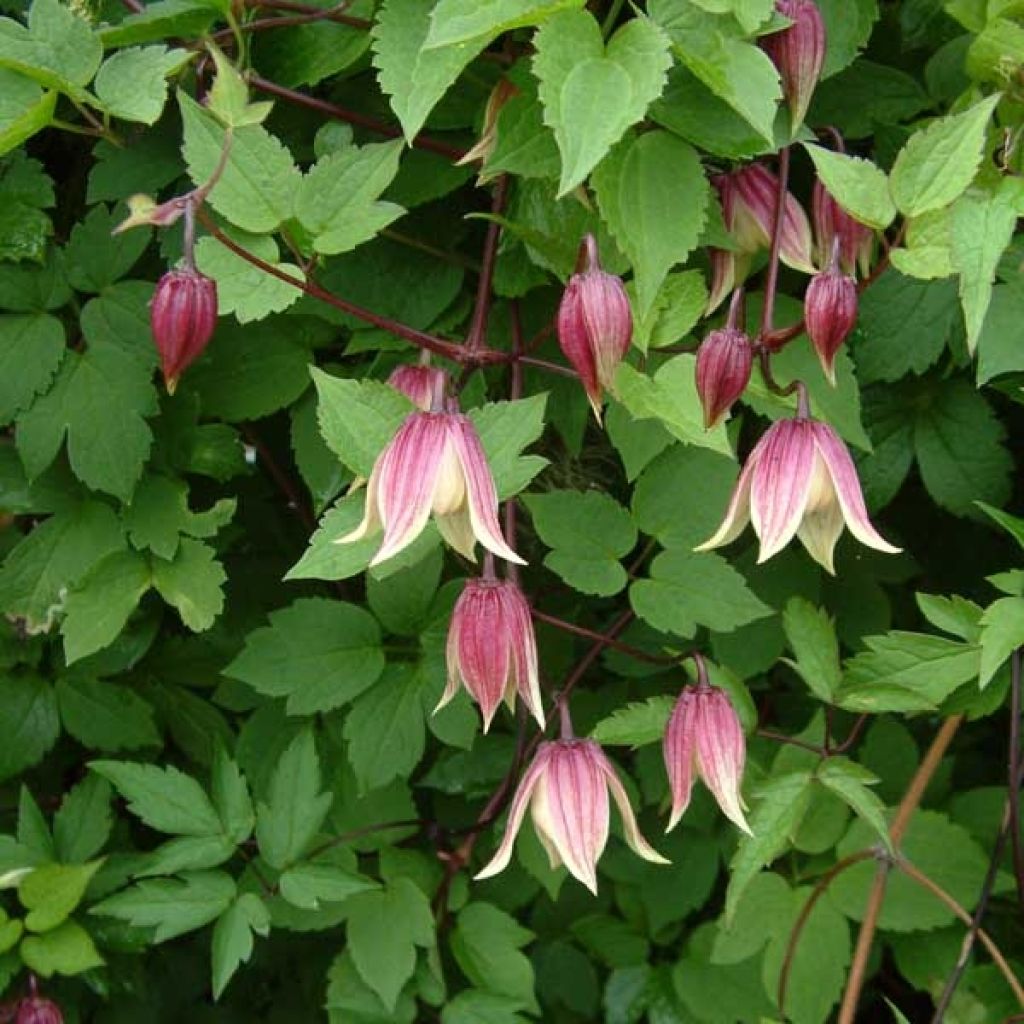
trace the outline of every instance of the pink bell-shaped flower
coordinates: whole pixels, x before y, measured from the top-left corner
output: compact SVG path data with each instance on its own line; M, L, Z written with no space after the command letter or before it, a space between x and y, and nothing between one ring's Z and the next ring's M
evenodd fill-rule
M468 580L453 610L447 640L447 684L436 710L447 704L463 686L479 706L483 717L483 732L487 732L499 704L504 700L512 711L517 694L543 730L545 723L539 681L537 648L529 604L521 589L511 580L501 580L485 574L484 578Z
M592 740L571 738L542 743L521 780L511 803L504 836L492 860L475 877L479 879L490 877L502 871L510 861L515 840L529 806L537 835L545 849L553 868L564 864L568 871L592 892L597 893L596 865L606 845L609 832L609 790L619 808L626 842L640 857L654 863L670 863L649 845L640 832L626 792L613 767L599 745Z
M632 314L624 286L620 278L603 270L600 264L596 240L589 233L583 241L584 267L570 278L562 297L557 317L557 331L561 349L578 374L596 417L600 423L602 394L604 390L612 391L616 371L629 349L632 337Z
M21 1001L17 1009L15 1024L63 1024L64 1019L60 1008L51 1000L41 996L31 996Z
M419 365L399 365L389 375L387 383L393 388L405 396L422 411L428 412L441 406L447 381L447 373L443 369L423 364Z
M806 331L818 356L824 372L830 383L835 386L834 362L837 352L856 324L858 304L858 290L855 280L840 271L837 258L827 270L813 277L805 293L804 306L804 318ZM836 250L840 243L836 240Z
M869 520L854 463L844 443L829 425L803 416L778 421L769 428L751 452L734 489L723 521L715 535L694 550L707 551L732 542L750 522L760 541L759 564L781 551L797 535L810 555L830 573L834 573L833 550L845 525L862 544L886 553L897 553L901 550L882 539Z
M663 753L672 795L671 815L666 831L675 827L689 805L695 776L699 776L714 796L724 814L746 833L752 834L743 812L745 806L740 792L746 754L745 737L737 715L726 693L721 689L708 685L701 665L701 683L683 688L672 712L663 739Z
M742 301L742 289L736 289L727 324L724 328L712 331L706 336L697 351L695 373L696 388L703 408L705 429L711 429L721 421L735 402L742 396L750 379L753 356L753 348L747 335L735 326Z
M498 501L495 485L476 429L469 417L457 412L414 412L405 420L394 437L377 458L368 481L364 518L357 528L335 543L349 543L371 536L383 528L383 542L369 565L377 565L405 549L420 535L432 513L445 542L471 560L477 540L489 551L511 562L526 564L504 541L497 515Z
M160 356L166 388L169 394L173 394L181 374L203 351L213 335L217 316L217 288L215 282L190 266L179 270L167 271L158 282L150 306L151 330Z
M783 92L790 109L792 127L794 131L803 122L814 91L821 75L826 52L826 35L823 19L814 0L776 0L776 11L792 21L789 27L762 37L760 43L779 71Z
M844 210L827 190L820 180L816 178L812 192L812 211L815 239L815 252L818 266L829 267L837 238L839 245L839 264L843 272L852 276L857 270L862 277L868 277L871 267L874 233L871 228L859 222Z

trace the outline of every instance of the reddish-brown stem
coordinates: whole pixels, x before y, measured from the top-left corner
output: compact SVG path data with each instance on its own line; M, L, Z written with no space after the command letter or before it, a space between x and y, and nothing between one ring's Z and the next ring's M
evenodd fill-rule
M788 185L790 149L787 145L780 150L778 162L778 191L775 204L772 235L766 277L759 336L759 340L770 334L773 328L775 299L777 290L783 226Z
M493 291L493 281L501 232L501 219L503 215L507 198L509 185L508 176L503 174L497 178L491 205L491 218L488 223L475 301L470 325L466 336L465 345L469 352L475 353L487 347L487 329Z
M273 454L260 437L252 426L247 425L241 430L246 440L256 451L259 461L275 484L285 497L288 508L297 515L308 533L312 533L316 528L316 520L310 508L289 476L278 463Z
M351 4L351 0L338 4L333 8L319 8L314 5L301 3L290 0L254 0L247 6L264 9L289 11L312 18L318 17L331 19L356 28L368 29L372 27L372 21L343 13Z
M237 31L248 34L289 27L293 27L325 20L344 21L343 17L338 17L329 9L323 9L313 13L289 15L259 19L243 23L237 26ZM209 38L218 43L235 37L235 29L227 28L215 32Z
M1020 814L1021 784L1022 779L1021 762L1022 665L1022 648L1017 648L1011 656L1011 691L1008 769L1009 830L1019 906L1024 910L1024 849L1022 845Z
M319 112L337 120L361 127L388 138L399 138L403 135L399 129L371 117L327 101L313 97L270 81L252 72L248 77L249 84L254 88L287 101ZM413 146L455 160L461 159L467 151L424 135L418 135L412 142Z
M517 360L519 363L536 367L554 374L570 378L576 378L578 375L574 370L546 360L524 355Z
M690 655L655 655L614 639L610 639L607 635L575 624L532 607L531 612L536 620L543 622L568 633L598 642L621 652L639 661L655 665L669 666L685 660Z

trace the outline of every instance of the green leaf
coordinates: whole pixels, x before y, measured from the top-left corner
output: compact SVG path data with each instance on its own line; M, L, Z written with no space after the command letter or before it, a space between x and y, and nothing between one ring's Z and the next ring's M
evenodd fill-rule
M68 665L110 645L119 635L151 583L150 568L143 556L131 551L114 552L92 568L68 595L65 604L65 617L61 625L61 633L64 639L65 660Z
M300 174L286 148L260 125L246 125L234 130L228 159L221 177L206 199L214 209L236 226L251 233L271 232L292 216L294 197L300 183ZM183 92L178 91L178 99L183 121L184 139L182 151L191 179L200 186L208 181L219 161L225 142L225 129Z
M73 228L66 250L68 280L77 289L84 292L99 293L126 275L137 262L149 243L151 234L148 228L116 235L111 234L123 217L117 209L100 204L96 206Z
M170 37L185 38L203 35L217 17L217 8L203 0L156 0L156 2L147 4L141 12L129 15L115 25L106 25L99 33L104 46L108 49L153 41Z
M356 894L378 889L377 883L354 872L336 865L305 862L292 866L282 873L278 883L282 897L297 907L314 910L319 908L321 902L341 902Z
M77 923L69 920L53 930L40 935L27 936L21 943L19 950L22 960L29 969L45 977L50 977L54 974L75 975L104 964L104 960L97 950L90 935Z
M851 63L869 40L873 27L879 16L878 0L818 0L818 5L824 21L827 46L823 77L829 78Z
M696 270L668 273L659 289L647 314L634 321L633 344L643 352L678 342L686 336L704 315L708 300L708 291L702 274ZM626 286L632 297L633 281Z
M1001 375L1020 371L1024 366L1024 351L1018 342L1018 327L1024 312L1024 294L1015 286L999 284L993 288L991 300L977 344L978 362L977 381L980 386Z
M981 668L979 682L982 688L988 685L997 670L1018 647L1024 646L1024 599L1012 596L999 599L986 609L981 619Z
M637 614L656 629L687 637L693 636L699 625L718 633L728 633L739 627L774 613L772 608L761 601L748 587L742 576L717 554L697 553L688 548L668 548L655 558L651 565L650 578L637 580L630 586L630 603Z
M459 912L455 929L451 936L451 950L462 971L475 987L518 1001L520 1009L539 1013L534 990L534 971L529 959L519 950L534 939L533 933L521 927L513 917L491 904L472 901Z
M532 68L540 83L539 94L544 110L544 121L553 131L563 161L558 195L564 195L583 180L631 125L640 120L664 86L665 74L671 62L668 39L657 25L642 16L631 20L618 30L605 48L598 22L585 11L564 11L546 20L534 37L535 55Z
M986 134L992 114L1001 97L996 93L979 102L965 112L941 118L911 136L897 157L890 176L891 195L898 209L906 216L914 216L946 205L954 201L969 187L981 163Z
M211 538L232 519L237 504L235 499L221 499L205 512L195 513L188 506L188 487L183 481L152 473L143 478L133 496L131 505L125 510L123 519L133 545L140 550L148 549L161 558L172 559L178 550L181 536L186 535L195 538Z
M261 855L273 868L284 869L300 858L318 832L327 814L333 798L331 792L321 792L321 771L312 731L307 727L295 737L279 759L272 775L266 801L259 804L257 810L256 833Z
M271 919L265 906L256 893L248 892L239 895L219 917L213 930L212 943L212 981L214 1000L219 999L238 967L250 960L254 948L253 933L264 937L269 934Z
M544 564L574 588L584 593L608 596L619 592L627 583L626 573L619 560L632 550L637 540L637 532L627 511L613 499L600 492L552 491L529 496L524 499L540 539L553 550L545 556Z
M0 422L7 423L16 415L30 405L35 396L48 388L65 354L65 340L63 324L56 318L46 314L14 314L0 316Z
M295 197L295 215L313 237L313 247L317 252L331 254L346 252L368 240L405 213L403 207L379 199L380 195L395 179L403 146L400 140L362 146L349 146L320 159L305 175Z
M896 216L896 209L889 195L888 183L885 173L869 160L838 153L813 144L805 144L805 149L811 157L820 180L843 209L858 221L878 230L886 229Z
M397 777L406 776L422 757L425 741L424 711L422 693L423 682L420 666L399 663L389 666L380 682L356 700L345 721L344 735L348 743L348 755L361 792L377 788Z
M823 701L831 702L842 681L842 675L839 658L839 646L833 622L826 610L817 608L803 597L793 597L787 603L783 612L782 622L790 647L797 659L794 667L813 694Z
M721 964L739 963L757 954L779 930L779 921L791 911L794 902L792 890L780 874L770 871L763 871L754 876L737 902L730 923L720 920L711 955L712 963Z
M223 835L178 837L165 842L146 855L132 873L136 878L176 874L185 871L203 870L221 865L235 853L235 844Z
M128 809L150 827L159 831L183 836L215 836L223 832L220 819L204 790L196 780L171 766L162 768L152 765L101 760L90 762L90 769L111 782L128 803Z
M398 877L389 883L384 891L359 894L351 899L347 927L348 948L359 975L381 999L389 1010L394 1010L404 984L414 973L417 947L431 947L435 940L433 915L427 897L408 877Z
M72 675L59 678L56 689L61 718L66 730L87 747L104 751L112 751L160 745L160 736L155 727L151 705L127 686L93 679L84 676Z
M217 918L228 909L236 895L236 884L230 876L220 871L185 872L177 878L141 881L121 892L105 899L91 908L90 913L114 917L137 927L154 929L153 942L160 943L202 927Z
M730 864L730 874L725 903L725 920L729 923L746 888L762 868L770 864L786 847L799 825L811 795L811 774L805 771L786 774L768 780L759 790L759 800L748 818L753 836L743 836Z
M984 610L974 602L956 595L949 597L919 593L914 596L921 612L930 623L937 628L953 634L970 643L978 642L980 635L980 621Z
M676 698L668 696L655 696L642 701L632 702L617 709L608 717L601 720L591 731L591 738L602 744L613 745L625 745L636 747L661 742Z
M500 34L518 28L539 24L558 11L582 7L584 0L439 0L430 15L430 29L424 48L430 50L484 39L488 41Z
M49 124L55 109L58 94L54 91L44 91L35 81L0 66L0 155L11 151Z
M81 902L87 885L101 865L101 861L94 861L86 864L76 865L49 864L36 868L23 878L18 885L18 898L26 910L25 927L34 932L48 932L64 922Z
M425 557L414 564L384 576L373 574L366 577L366 599L371 610L386 631L400 635L419 636L430 619L442 571L443 561L441 548L431 548Z
M63 863L81 863L96 855L108 840L113 824L113 817L111 809L111 786L105 779L93 774L89 774L67 792L53 819L53 840L58 860Z
M468 414L478 432L496 488L499 499L504 500L518 493L547 465L547 460L539 456L521 454L523 449L539 439L544 429L547 394L542 392L520 400L489 403L481 407L470 410Z
M639 318L647 317L671 266L684 261L697 244L704 226L710 190L697 153L691 146L667 132L647 132L618 148L603 161L594 173L594 183L602 213L618 243L633 265Z
M391 106L402 127L406 141L411 143L422 127L429 113L448 90L465 67L491 40L485 37L466 45L427 50L425 46L431 23L429 6L421 0L387 0L378 14L373 30L374 64L378 71L380 87L390 98Z
M219 746L215 755L211 784L212 798L226 835L235 843L243 843L251 834L255 819L254 810L248 787L236 763L229 758L223 747Z
M351 702L379 678L385 664L379 627L371 615L355 605L319 598L301 599L270 615L270 625L249 633L243 650L223 671L224 675L246 682L259 693L275 697L287 697L287 713L299 715L331 710Z
M226 574L213 549L205 543L183 537L173 561L155 558L151 562L153 586L165 601L177 610L184 624L193 631L200 632L209 628L223 609L224 602L223 585L226 580Z
M885 808L878 796L867 787L878 783L878 778L862 766L844 757L833 756L824 760L814 776L853 810L863 821L869 825L886 848L891 850L891 842L885 817Z
M162 45L119 50L104 61L97 74L94 86L98 98L111 116L152 126L161 117L167 98L167 78L182 68L192 57L185 49L169 49Z
M5 738L0 748L0 780L5 780L38 763L57 740L59 733L59 723L56 700L53 688L39 677L5 674L0 677L0 733Z

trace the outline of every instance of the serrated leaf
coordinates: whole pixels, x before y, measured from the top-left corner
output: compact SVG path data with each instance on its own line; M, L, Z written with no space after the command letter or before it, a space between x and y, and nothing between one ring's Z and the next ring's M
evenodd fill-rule
M520 400L495 402L470 410L468 414L478 432L496 488L499 499L504 500L518 493L547 465L547 460L539 456L523 455L522 451L540 437L544 429L548 393L540 393Z
M240 894L218 919L213 931L212 944L212 982L214 998L219 999L238 967L249 961L253 950L253 933L266 937L270 928L270 915L257 894L249 892Z
M18 899L26 910L25 927L34 932L47 932L57 927L73 912L83 898L86 887L101 865L101 861L95 861L86 864L76 865L50 864L36 868L22 879L18 886Z
M986 609L981 619L981 666L979 683L982 688L988 685L997 670L1017 648L1024 646L1024 599L1011 596L999 599Z
M341 902L356 894L377 889L378 884L363 876L339 866L326 863L305 862L290 867L281 875L278 883L282 897L297 907L314 910L319 909L320 901L331 902Z
M45 91L35 82L13 71L0 67L0 156L12 150L49 124L55 110L58 94L52 90Z
M22 960L29 969L45 977L57 974L72 976L103 965L104 960L97 950L90 935L75 921L68 920L55 929L40 935L28 936L22 940L19 949Z
M506 31L537 24L561 10L583 7L584 0L439 0L430 15L430 28L424 49L432 49L475 41L481 38L490 39Z
M821 700L831 701L843 680L839 657L839 646L832 619L824 609L817 608L804 598L794 596L787 603L783 612L782 622L790 647L797 659L795 667L810 690Z
M66 730L87 747L104 751L112 751L150 746L159 747L161 740L154 723L152 706L126 685L92 679L85 676L72 675L59 678L56 688L61 717Z
M891 850L891 841L886 820L884 803L868 787L878 782L878 778L862 766L844 757L833 756L824 760L818 769L815 777L842 800L864 821L871 827L877 837L886 848Z
M56 318L46 314L0 314L0 423L7 423L18 413L30 405L35 396L48 388L65 353L64 325Z
M53 819L53 841L58 860L62 863L81 863L96 855L106 843L113 825L111 802L112 788L106 780L96 775L90 774L68 791Z
M235 843L243 843L251 834L255 819L254 810L247 783L238 766L227 754L221 745L215 755L211 783L212 800L220 818L225 834Z
M632 702L617 709L608 717L598 722L591 732L591 738L602 744L637 747L661 741L675 702L674 698L667 696L655 696L642 701Z
M0 733L5 738L0 748L0 780L6 780L39 762L57 740L60 728L54 689L48 682L36 676L6 674L0 677Z
M819 178L828 191L845 211L860 222L878 230L886 229L896 216L896 209L889 195L888 181L884 172L869 160L831 151L817 145L805 144L805 148L812 160Z
M167 78L182 68L192 57L186 49L169 49L162 45L120 50L108 57L98 71L94 85L97 96L111 116L152 126L161 117L167 98Z
M200 632L209 628L223 609L224 602L223 587L226 580L226 574L213 549L203 542L183 537L174 559L170 561L158 558L151 560L153 586L165 601L177 610L184 624L193 631Z

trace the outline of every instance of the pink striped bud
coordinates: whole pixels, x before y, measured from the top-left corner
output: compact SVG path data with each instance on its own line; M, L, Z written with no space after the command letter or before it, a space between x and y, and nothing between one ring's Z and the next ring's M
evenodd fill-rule
M18 1006L15 1024L63 1024L64 1019L60 1008L51 1000L41 996L31 996L21 1001Z
M823 369L830 383L835 386L834 362L836 354L854 327L857 318L858 296L857 285L853 278L845 275L835 266L813 277L805 293L804 306L805 329L817 353Z
M504 836L492 860L476 875L477 879L490 877L502 871L510 861L515 840L529 806L536 832L554 869L563 864L570 873L595 894L597 890L596 864L605 848L609 831L609 790L620 812L626 842L637 855L653 863L668 863L641 835L626 792L609 760L596 742L584 739L562 739L540 744L532 763L522 777L511 804Z
M884 540L870 523L853 460L843 442L829 425L809 418L782 419L771 426L751 452L736 484L723 521L717 532L695 551L707 551L732 542L750 521L760 541L759 564L781 551L797 535L809 554L830 573L834 573L833 550L845 525L860 542L881 552L894 553L901 551Z
M818 265L824 268L830 265L837 237L839 242L839 264L845 274L853 275L857 269L863 278L870 274L874 236L872 229L856 220L842 208L821 182L816 178L812 193L812 210L816 243L816 257Z
M158 282L150 306L151 330L161 359L163 375L168 393L173 394L181 374L203 351L213 335L217 316L217 291L216 282L191 268L166 272Z
M334 543L350 543L371 536L383 529L383 542L369 565L376 565L406 549L422 532L432 514L444 541L472 561L476 542L508 561L525 564L504 540L497 516L498 500L494 482L476 429L469 417L457 412L414 412L406 419L394 437L377 458L368 481L364 517L357 528Z
M390 386L404 395L422 411L428 412L441 406L447 382L447 374L445 370L427 365L400 365L393 370L387 382Z
M558 338L563 352L577 372L597 419L601 420L602 390L612 391L615 372L629 350L632 336L632 314L623 283L618 277L601 270L595 238L589 234L584 238L585 268L571 276L563 294L557 317Z
M672 795L672 806L667 832L675 827L689 805L695 776L699 776L714 796L724 814L746 833L752 834L743 812L745 806L740 792L745 760L745 737L737 715L726 693L720 688L705 686L686 686L676 702L663 738L663 753Z
M780 75L783 91L790 109L792 127L794 131L803 122L815 88L820 78L826 51L826 35L823 20L814 0L776 0L776 10L793 22L789 27L762 37L760 43L775 65Z
M741 397L750 379L753 353L749 338L741 331L731 327L709 332L698 350L696 361L696 385L703 409L705 429L710 429L721 421L734 403Z
M487 732L499 704L504 700L512 711L517 694L543 730L545 722L540 693L537 648L529 604L519 587L512 580L469 579L453 610L447 640L447 685L435 711L447 704L463 685L480 708L483 718L483 732Z

